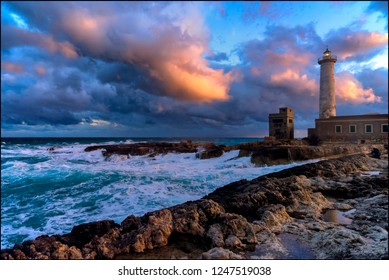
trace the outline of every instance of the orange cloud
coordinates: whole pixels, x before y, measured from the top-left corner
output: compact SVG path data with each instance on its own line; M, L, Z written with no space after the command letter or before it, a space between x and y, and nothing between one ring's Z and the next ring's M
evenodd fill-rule
M307 53L300 53L296 52L292 53L281 53L283 54L272 52L268 52L264 57L266 60L266 64L269 65L281 65L285 66L294 67L294 66L299 67L302 65L307 65L312 64L313 58L311 54Z
M7 71L11 72L20 73L24 72L25 70L22 64L17 64L9 62L4 62L1 64L1 68L6 70Z
M162 65L162 71L159 71L159 78L164 81L169 81L165 86L168 92L175 97L185 100L201 102L224 101L229 99L228 90L229 84L233 79L233 78L230 72L225 76L222 70L207 69L207 74L200 74L192 73L179 65L167 62L169 63Z
M388 44L388 33L382 34L375 32L360 32L350 35L346 36L345 38L340 41L340 45L343 45L343 48L338 51L338 57L342 59L346 59L353 56L358 53L365 51Z
M270 80L273 84L278 85L284 86L291 87L295 88L297 92L299 91L303 92L310 91L312 97L316 93L318 89L318 85L317 85L315 80L313 79L309 79L307 75L306 74L300 75L298 72L291 69L287 69L286 71L279 73L270 75Z
M12 26L7 26L7 28L2 28L2 41L5 40L4 46L9 47L31 45L43 48L51 52L58 52L69 58L74 58L78 56L77 52L72 44L66 41L62 41L58 42L50 35L45 34L40 32L35 32L28 30L22 29L18 27Z
M371 103L382 102L382 98L380 96L376 96L372 88L364 89L362 85L353 75L348 72L343 72L336 75L336 86L335 84L336 91L336 95L337 99L346 103L356 104Z
M145 68L151 76L159 81L165 95L181 100L200 102L225 101L229 98L229 85L234 79L233 74L210 68L208 62L201 56L208 50L207 43L209 35L203 23L202 15L194 5L188 4L184 5L178 2L169 4L169 8L162 11L155 11L150 14L135 12L136 6L133 7L134 12L118 13L113 14L108 8L103 15L92 10L74 10L60 20L62 27L72 40L81 46L85 54L102 57L109 60L122 61Z
M68 58L74 58L78 57L78 55L73 45L68 42L58 42L54 40L51 36L42 36L42 46L51 52L59 52L63 55Z
M42 75L46 74L46 69L44 67L40 66L36 66L35 69L35 70L38 74Z

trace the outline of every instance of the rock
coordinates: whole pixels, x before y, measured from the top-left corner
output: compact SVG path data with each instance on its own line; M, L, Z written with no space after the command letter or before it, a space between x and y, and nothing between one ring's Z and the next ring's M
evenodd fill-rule
M126 218L126 219L122 221L121 226L123 230L123 232L127 232L139 229L141 227L142 223L140 218L133 215L131 215Z
M53 146L48 148L47 147L47 151L55 151L55 150L63 148L62 146Z
M231 251L227 249L219 248L214 248L202 254L202 258L208 260L219 260L238 259L243 259L243 257L239 255L234 253Z
M56 241L55 242L51 244L52 249L51 250L51 258L54 259L62 260L69 259L69 247L66 245Z
M293 220L292 219L288 214L286 211L284 206L279 204L275 204L277 205L272 205L269 207L267 209L264 213L261 220L263 221L268 228L276 228L282 226L285 222L289 221Z
M225 245L224 238L221 225L219 224L215 224L211 225L207 233L207 238L211 240L211 243L213 247L222 247Z
M212 200L206 199L201 199L198 201L198 205L199 207L206 216L208 221L212 221L218 218L223 213L225 213L225 209L219 204L216 202Z
M333 206L336 209L341 210L345 210L343 211L349 210L353 208L354 207L346 203L334 203Z
M321 223L317 221L314 221L307 224L307 229L315 231L323 231L329 227L325 224Z
M203 143L193 143L190 141L184 141L179 143L156 142L127 144L105 145L99 145L89 146L85 148L84 152L89 152L97 150L102 150L102 154L106 157L109 157L113 155L123 155L140 156L149 154L154 156L160 154L165 154L170 152L185 153L195 153L198 147L202 145L208 145Z
M314 235L311 242L316 247L316 251L319 255L319 259L353 259L353 251L360 251L364 244L365 244L369 241L357 233L343 227L337 227L324 231L320 231Z
M156 247L164 246L168 244L168 240L173 231L174 226L173 223L173 216L170 210L166 209L156 211L146 214L143 218L144 222L140 228L135 232L137 233L134 237L129 239L129 242L132 243L131 248L136 252L142 252L146 249L152 249Z
M229 259L253 258L257 259L286 257L282 242L278 237L291 234L302 244L309 244L318 259L388 259L388 188L387 161L376 159L363 155L354 155L300 166L263 176L250 181L244 180L234 182L218 189L201 199L147 213L141 217L129 216L119 225L110 220L89 223L75 226L69 234L48 236L44 235L17 245L12 249L1 249L1 259L110 259L134 256L151 256L146 252L162 252L152 255L167 259L172 258L170 248L178 248L180 258ZM344 226L321 221L323 209L350 209L355 207L355 211L347 214L353 220L351 224ZM163 152L178 148L170 143L148 147L154 151ZM383 170L379 176L363 176L362 171ZM181 143L179 148L188 151L196 145L190 143ZM247 253L255 247L255 252ZM239 254L233 252L226 248L232 249ZM294 247L290 246L287 253Z
M212 145L207 147L206 146L205 150L199 151L200 152L196 153L196 157L200 159L209 159L211 158L220 157L224 152L225 145Z
M112 220L102 220L104 221L92 222L83 224L73 227L69 237L71 239L76 240L77 245L80 246L87 243L95 236L101 236L108 232L110 230L120 226L117 224Z
M229 235L225 241L225 245L228 247L235 248L240 248L244 246L240 239L238 238L234 235Z
M174 231L180 234L188 234L194 236L200 237L204 237L206 232L203 225L207 220L205 213L200 209L198 207L195 203L186 203L174 208L172 212L174 219Z

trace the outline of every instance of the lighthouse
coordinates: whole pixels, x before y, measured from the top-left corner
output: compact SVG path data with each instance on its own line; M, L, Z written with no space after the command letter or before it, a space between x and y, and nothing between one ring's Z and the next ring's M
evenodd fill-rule
M334 65L337 60L336 56L331 54L331 51L327 48L322 57L318 59L318 64L320 64L320 89L319 112L319 119L326 119L336 116L335 90Z

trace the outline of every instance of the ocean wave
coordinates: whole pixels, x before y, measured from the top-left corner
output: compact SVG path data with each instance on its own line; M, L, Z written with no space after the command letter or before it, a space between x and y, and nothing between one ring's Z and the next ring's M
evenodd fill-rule
M70 231L75 224L106 219L112 219L119 223L129 215L142 215L147 212L201 198L217 188L242 179L253 179L259 176L281 170L298 164L291 164L259 168L252 164L249 157L238 157L239 151L235 150L228 152L217 158L199 160L194 153L171 153L154 156L118 156L104 157L101 150L87 152L83 150L90 144L75 144L58 146L54 151L48 151L48 145L37 145L30 148L26 145L19 146L12 150L7 150L5 154L9 164L2 174L2 181L7 183L2 185L2 235L1 246L5 248L42 234L62 234ZM30 162L14 159L23 156L37 159ZM28 217L22 214L28 212Z

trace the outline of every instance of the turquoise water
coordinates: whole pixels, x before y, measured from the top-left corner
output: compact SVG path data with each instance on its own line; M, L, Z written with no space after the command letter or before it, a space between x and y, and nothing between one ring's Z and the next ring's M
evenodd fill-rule
M138 138L134 139L122 138L44 138L14 139L2 138L1 161L1 247L6 248L43 234L61 234L70 232L73 226L82 223L106 219L112 219L119 223L129 215L142 215L148 212L192 200L198 199L218 188L231 182L243 179L251 179L295 165L295 164L258 168L251 164L249 157L237 158L238 151L231 151L218 158L205 160L196 159L195 153L187 154L179 154L171 153L153 158L146 156L112 156L104 159L100 150L89 152L83 152L86 147L93 144L109 144L164 141L177 142L184 139L174 138ZM207 142L229 145L263 140L256 138L237 138L215 139L193 138L192 141ZM52 151L47 149L51 147L57 147Z

